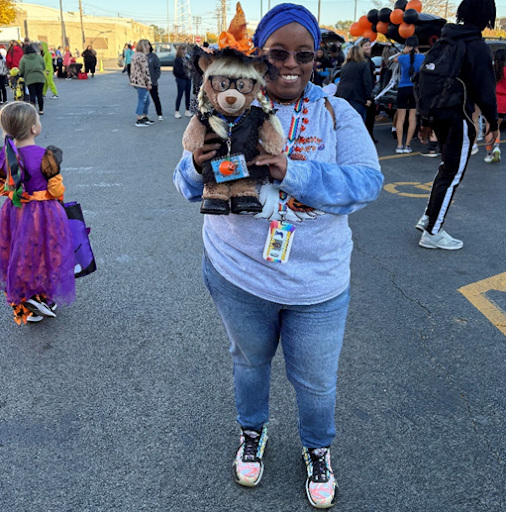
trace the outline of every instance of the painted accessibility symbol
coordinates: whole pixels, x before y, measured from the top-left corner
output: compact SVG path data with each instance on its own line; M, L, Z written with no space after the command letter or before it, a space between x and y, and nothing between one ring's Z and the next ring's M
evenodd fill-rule
M506 336L506 312L495 302L490 297L486 297L488 292L506 292L506 273L503 273L462 287L457 290L465 296L491 323Z
M429 198L432 186L432 182L423 183L419 182L395 182L387 184L383 187L387 192L398 195L406 197L423 198Z

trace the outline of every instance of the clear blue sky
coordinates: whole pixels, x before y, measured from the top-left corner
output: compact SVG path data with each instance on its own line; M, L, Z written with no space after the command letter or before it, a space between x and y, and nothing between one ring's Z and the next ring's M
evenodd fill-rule
M167 28L167 12L169 12L169 21L172 28L174 21L174 14L175 0L149 0L142 2L135 0L90 0L82 0L84 13L89 15L118 16L133 18L141 22L149 24L153 23L164 28ZM341 20L349 20L354 18L355 0L321 0L320 23L328 25L332 25ZM190 0L191 16L203 18L198 32L208 30L217 32L216 9L220 0ZM258 21L263 13L278 3L283 3L282 0L242 0L241 4L249 21ZM357 0L357 18L374 7L370 0ZM291 0L307 7L317 18L318 14L318 1ZM26 3L31 3L59 9L59 0L27 0ZM62 0L64 11L78 11L78 0ZM506 0L499 0L496 4L499 18L506 16ZM236 0L228 0L227 22L229 22L235 11Z

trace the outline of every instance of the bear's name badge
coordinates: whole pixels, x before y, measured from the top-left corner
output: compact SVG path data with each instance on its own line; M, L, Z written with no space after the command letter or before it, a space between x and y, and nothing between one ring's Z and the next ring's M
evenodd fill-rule
M293 240L295 226L283 221L270 221L269 230L263 254L263 258L268 261L280 263L287 263Z
M245 156L242 154L238 153L236 154L232 154L225 157L212 159L211 162L212 169L217 183L222 183L237 180L242 178L246 178L250 176L247 167Z

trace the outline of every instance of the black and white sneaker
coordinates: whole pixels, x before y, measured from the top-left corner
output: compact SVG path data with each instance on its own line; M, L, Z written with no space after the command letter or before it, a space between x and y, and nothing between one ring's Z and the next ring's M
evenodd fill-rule
M46 303L42 301L38 301L34 298L26 300L24 304L26 308L35 315L40 315L44 317L50 317L55 318L56 314L50 309Z
M138 119L135 124L136 127L148 127L149 125L149 124L145 122L144 118L140 119Z
M150 125L155 124L155 121L152 120L146 117L144 117L143 120L146 124Z
M32 312L32 315L28 316L26 320L29 323L37 323L43 320L45 318L41 315L33 314Z

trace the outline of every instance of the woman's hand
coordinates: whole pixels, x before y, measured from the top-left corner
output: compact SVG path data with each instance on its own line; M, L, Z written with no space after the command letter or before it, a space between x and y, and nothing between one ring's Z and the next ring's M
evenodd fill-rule
M205 142L202 147L193 152L193 156L194 164L197 170L201 171L204 163L205 162L213 158L216 154L221 145L220 143L210 143L211 140L215 141L219 138L214 132L210 132L205 135L204 141Z
M272 178L282 181L286 175L287 167L287 159L285 155L286 154L272 155L265 153L260 155L254 160L254 164L259 166L264 165L268 165L270 174L271 174Z

